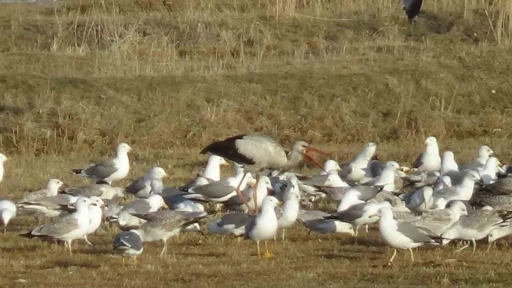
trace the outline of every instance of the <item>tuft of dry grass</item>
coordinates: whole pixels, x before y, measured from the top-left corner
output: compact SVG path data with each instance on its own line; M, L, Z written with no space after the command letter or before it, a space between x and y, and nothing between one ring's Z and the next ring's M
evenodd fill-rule
M356 154L365 141L377 142L380 159L393 159L408 165L423 147L423 139L431 134L438 137L442 150L453 150L461 163L471 160L480 144L490 144L503 162L511 162L510 141L512 109L510 75L512 27L512 6L509 0L425 0L421 21L409 26L396 0L361 1L357 0L170 0L166 1L146 0L71 0L56 4L0 4L0 151L11 157L0 194L17 199L28 190L42 188L49 178L59 178L72 186L87 183L68 171L103 158L121 141L127 141L135 150L130 156L134 167L122 186L157 164L174 176L168 185L181 184L201 169L205 160L198 152L209 142L238 133L256 132L271 135L287 145L302 138L332 153L337 160L344 161ZM82 287L82 279L91 279L91 286L118 285L259 287L271 282L275 287L334 286L373 286L384 283L410 285L506 285L510 280L505 246L487 253L451 255L451 248L418 251L420 262L410 266L406 260L387 271L376 264L387 261L387 250L372 232L358 247L342 236L306 238L301 228L294 228L286 245L278 242L277 259L266 262L256 261L251 243L237 244L228 239L187 235L173 245L177 257L158 261L158 244L148 244L137 268L119 268L120 260L110 256L110 242L115 232L107 229L92 240L99 245L90 248L80 244L75 257L63 256L61 248L15 236L35 225L30 219L19 218L3 237L0 249L0 267L7 275L0 282L12 286L57 286L63 283ZM445 257L458 259L445 263Z

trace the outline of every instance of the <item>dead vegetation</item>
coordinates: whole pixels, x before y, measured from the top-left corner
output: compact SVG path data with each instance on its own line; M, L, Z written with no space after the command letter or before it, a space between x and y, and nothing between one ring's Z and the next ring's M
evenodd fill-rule
M365 141L377 141L379 157L409 163L420 149L425 136L437 135L443 149L452 149L461 161L472 158L479 144L490 144L503 162L511 162L510 141L512 109L510 75L512 28L512 3L507 0L425 0L421 21L410 27L395 0L362 1L358 0L263 0L79 1L71 0L58 5L0 4L0 93L0 150L13 159L0 189L2 195L17 198L25 191L41 187L52 176L74 185L84 183L66 171L105 155L121 140L134 146L132 179L154 165L161 165L173 175L172 184L182 183L201 167L203 158L196 154L207 143L236 133L255 132L276 136L286 145L300 137L331 152L341 161L354 154ZM75 258L62 257L60 248L33 241L20 240L16 235L35 224L21 218L2 239L0 265L6 275L0 282L22 286L53 286L63 284L83 287L82 280L91 278L94 286L115 285L124 279L128 285L261 287L270 281L277 287L396 284L411 285L504 285L509 281L507 247L458 256L455 262L444 262L445 257L452 257L450 248L418 253L419 262L410 267L406 260L389 271L377 265L387 251L372 233L367 246L344 245L352 241L335 235L331 241L324 237L307 239L298 227L285 246L279 242L278 259L263 263L255 260L252 244L243 242L238 249L231 239L185 237L175 246L177 258L157 261L155 245L149 245L137 268L117 268L121 260L109 257L112 231L96 237L97 248L80 247Z

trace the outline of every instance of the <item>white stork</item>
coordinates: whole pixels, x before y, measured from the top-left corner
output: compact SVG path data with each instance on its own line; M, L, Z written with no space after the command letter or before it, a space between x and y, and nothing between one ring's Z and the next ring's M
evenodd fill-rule
M297 166L304 158L312 162L323 170L323 167L312 157L311 152L315 152L324 155L330 155L320 150L310 146L307 142L301 141L296 142L289 156L286 155L286 151L279 142L272 138L264 135L242 134L219 141L213 142L202 150L201 154L211 153L232 161L245 167L245 174L240 182L241 184L246 174L252 171L259 172L265 169L285 170ZM236 191L242 201L246 203L245 199L240 192L240 185L238 185ZM254 199L255 207L257 207L257 198L255 195Z

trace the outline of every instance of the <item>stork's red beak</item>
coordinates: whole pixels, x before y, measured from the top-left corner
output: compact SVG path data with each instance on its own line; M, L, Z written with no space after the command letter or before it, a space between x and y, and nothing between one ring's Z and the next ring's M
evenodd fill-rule
M322 165L317 161L315 160L311 154L312 153L316 153L327 156L331 156L329 154L323 151L313 147L309 146L307 147L305 147L304 158L308 160L315 164L318 167L323 170L324 170L323 165Z

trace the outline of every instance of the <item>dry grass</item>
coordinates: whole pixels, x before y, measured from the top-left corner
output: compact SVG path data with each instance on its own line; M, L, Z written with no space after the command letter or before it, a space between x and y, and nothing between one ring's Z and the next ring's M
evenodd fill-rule
M481 143L490 144L505 163L512 160L509 143L512 111L510 75L512 28L511 0L425 0L422 20L410 27L395 0L362 1L358 0L169 0L71 1L58 5L0 4L0 150L13 159L0 189L2 195L18 198L27 190L42 187L50 177L57 177L73 185L85 183L67 171L101 157L122 140L134 147L132 179L157 163L175 176L170 184L182 183L200 168L205 159L196 153L208 142L237 133L256 132L277 136L286 145L300 137L333 153L339 161L348 159L367 141L377 142L380 158L409 163L422 147L425 136L436 135L443 149L453 150L460 161L468 161ZM347 245L351 241L335 235L330 243L325 237L304 238L299 227L292 233L288 247L277 250L278 259L266 262L256 261L252 244L244 242L238 247L227 238L222 245L218 238L185 237L173 246L177 258L157 261L158 245L148 245L137 269L117 267L121 260L109 256L113 230L94 238L98 248L79 247L74 258L63 256L59 247L44 249L49 245L16 237L35 224L21 217L2 238L0 268L7 273L0 282L22 286L57 286L67 284L82 287L79 281L90 278L94 286L121 286L118 280L135 281L134 286L264 286L267 281L288 287L348 285L352 286L399 285L505 285L510 279L507 267L511 264L505 246L486 254L481 250L456 256L459 261L445 264L444 257L452 257L450 248L418 253L419 262L411 267L405 260L389 271L378 266L387 260L386 250L374 234L361 246ZM27 278L27 283L13 281Z

